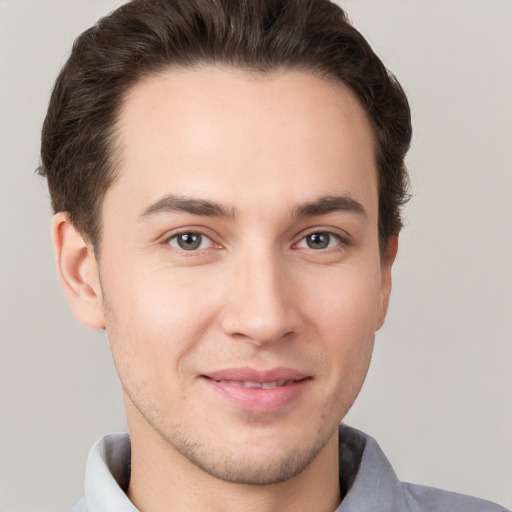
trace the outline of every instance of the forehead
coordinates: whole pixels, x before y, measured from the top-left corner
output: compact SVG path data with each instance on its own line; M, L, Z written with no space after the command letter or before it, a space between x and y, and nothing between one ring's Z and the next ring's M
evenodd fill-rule
M205 68L198 70L171 70L141 81L129 91L122 106L118 122L118 136L121 158L118 179L106 196L117 190L118 195L136 193L136 202L149 203L163 193L182 193L230 203L237 200L245 206L262 204L286 195L288 202L303 202L317 196L338 193L376 198L376 175L372 134L368 118L351 92L342 85L304 72L284 71L261 76L234 69Z

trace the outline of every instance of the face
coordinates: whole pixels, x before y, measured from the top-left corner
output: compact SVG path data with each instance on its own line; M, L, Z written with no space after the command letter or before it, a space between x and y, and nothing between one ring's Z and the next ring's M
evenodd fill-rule
M116 366L124 389L132 439L163 444L167 450L222 480L249 483L279 482L300 473L328 444L359 391L370 361L375 332L383 321L389 293L390 261L380 262L377 227L378 206L376 170L369 122L354 98L344 87L304 73L286 72L257 78L237 70L171 71L137 84L126 99L118 124L120 151L119 176L104 197L100 264L105 324Z

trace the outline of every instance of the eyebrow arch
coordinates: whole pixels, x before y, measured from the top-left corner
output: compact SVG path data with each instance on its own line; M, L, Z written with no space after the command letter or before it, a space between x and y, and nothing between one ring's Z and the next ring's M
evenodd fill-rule
M144 220L155 215L163 213L171 213L178 212L187 213L195 215L234 219L235 215L234 210L223 206L213 201L202 199L198 199L190 197L171 194L160 199L145 209L139 217L139 220Z
M307 217L319 215L324 215L335 212L341 212L354 213L362 216L367 217L366 211L362 204L347 195L341 195L339 196L326 196L310 202L305 203L296 207L294 211L295 216L300 217Z

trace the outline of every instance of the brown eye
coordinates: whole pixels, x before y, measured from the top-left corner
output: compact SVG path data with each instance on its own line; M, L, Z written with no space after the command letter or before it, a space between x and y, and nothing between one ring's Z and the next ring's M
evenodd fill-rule
M203 234L195 232L184 232L186 233L181 233L174 236L169 240L169 245L187 251L193 251L199 249L204 249L211 246L211 240Z

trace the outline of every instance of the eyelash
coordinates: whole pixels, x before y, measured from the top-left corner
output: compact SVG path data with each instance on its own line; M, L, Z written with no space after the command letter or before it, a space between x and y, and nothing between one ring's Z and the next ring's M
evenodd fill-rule
M319 230L317 229L304 235L293 247L298 247L302 243L308 244L308 237L311 237L315 235L320 236L328 236L328 246L322 248L304 247L305 249L309 249L316 252L329 252L333 251L338 250L343 247L348 245L348 241L339 234L332 231L326 230ZM335 244L329 247L334 238Z
M196 230L187 230L176 233L169 237L165 239L164 243L183 253L196 253L200 251L208 249L216 245L212 238L204 233L200 231ZM199 246L195 248L189 249L185 249L179 246L179 237L188 236L193 236L200 237ZM205 241L209 242L209 247L201 247ZM176 239L176 246L172 243Z
M331 252L347 247L349 245L349 241L338 233L328 229L315 229L305 234L295 243L291 246L294 248L309 250L320 253ZM188 253L191 255L214 247L221 248L220 244L215 243L210 236L198 230L191 229L175 233L164 240L164 244L172 247L182 253ZM328 246L323 248L299 247L299 244L303 243L308 244L307 238L314 235L329 236ZM198 246L190 249L185 249L179 246L178 238L187 235L200 237L200 241ZM208 247L201 247L205 241L209 242ZM333 239L336 241L335 245L329 247ZM176 240L176 244L171 243Z

